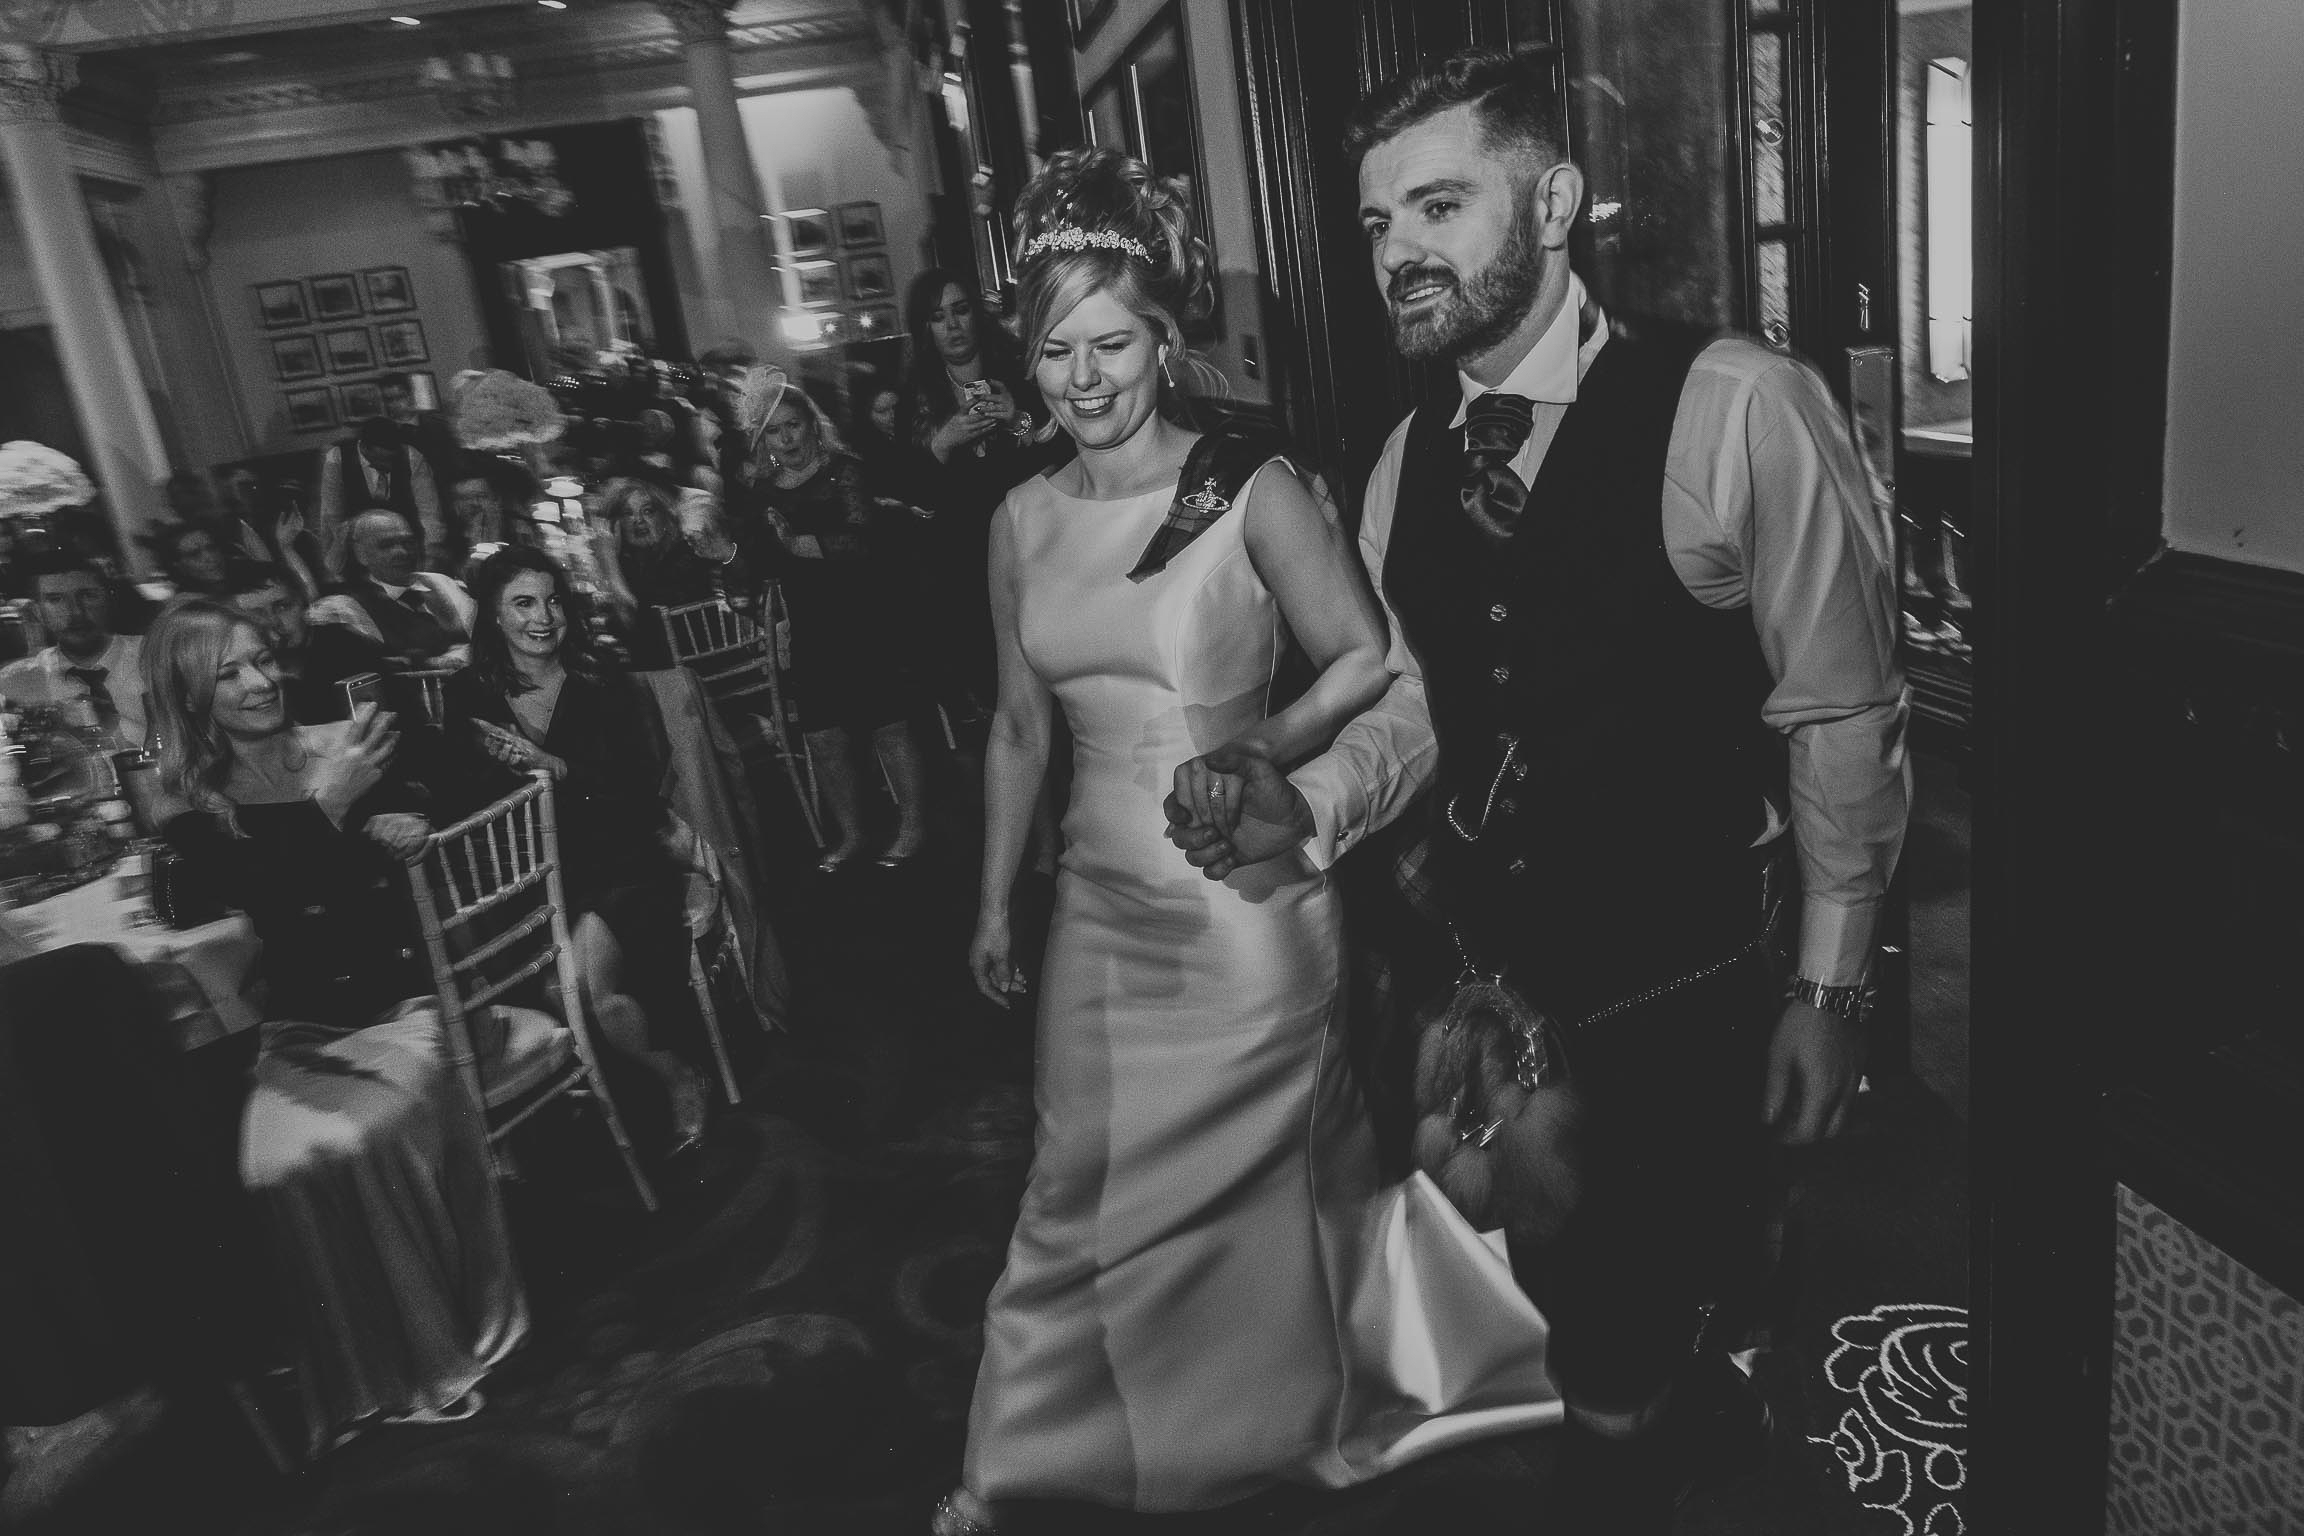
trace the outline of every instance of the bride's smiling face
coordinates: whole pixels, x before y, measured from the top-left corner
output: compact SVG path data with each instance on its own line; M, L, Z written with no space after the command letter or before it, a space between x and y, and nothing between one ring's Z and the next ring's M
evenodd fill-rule
M1034 361L1035 381L1060 423L1083 448L1109 447L1127 440L1152 417L1157 404L1161 342L1151 323L1127 309L1109 292L1095 292L1080 302L1052 328Z

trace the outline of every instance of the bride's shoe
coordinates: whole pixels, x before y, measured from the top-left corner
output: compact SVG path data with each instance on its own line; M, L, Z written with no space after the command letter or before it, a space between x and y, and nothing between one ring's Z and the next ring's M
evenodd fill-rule
M932 1516L930 1536L1000 1536L1001 1529L989 1506L963 1488L953 1490L937 1503Z

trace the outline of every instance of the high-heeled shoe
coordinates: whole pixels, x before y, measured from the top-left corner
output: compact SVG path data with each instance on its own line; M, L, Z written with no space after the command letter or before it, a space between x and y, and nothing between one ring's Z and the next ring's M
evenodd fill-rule
M819 872L828 875L837 873L844 868L861 860L864 856L863 851L859 848L842 851L836 850L820 859L816 867Z
M879 855L874 862L879 869L891 871L899 870L911 864L919 858L923 850L919 845L908 851L898 852L893 847Z
M989 1512L978 1514L964 1506L963 1501L967 1497L963 1490L956 1489L939 1500L932 1514L930 1536L1000 1536L1002 1529ZM972 1500L981 1509L982 1503Z

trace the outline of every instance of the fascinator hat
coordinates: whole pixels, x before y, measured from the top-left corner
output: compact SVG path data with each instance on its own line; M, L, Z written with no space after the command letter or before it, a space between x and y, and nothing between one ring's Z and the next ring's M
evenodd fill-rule
M737 422L748 443L756 449L769 419L783 399L789 383L786 371L774 365L755 365L744 370L736 410Z

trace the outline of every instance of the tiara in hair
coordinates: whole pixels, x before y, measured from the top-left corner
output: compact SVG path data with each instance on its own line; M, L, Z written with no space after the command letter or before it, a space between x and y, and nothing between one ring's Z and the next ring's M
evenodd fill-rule
M1105 229L1088 229L1075 225L1061 225L1036 236L1026 243L1019 260L1029 261L1049 251L1079 251L1091 248L1101 248L1121 251L1149 264L1152 259L1149 247L1133 237Z

